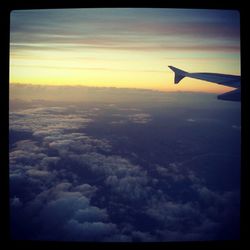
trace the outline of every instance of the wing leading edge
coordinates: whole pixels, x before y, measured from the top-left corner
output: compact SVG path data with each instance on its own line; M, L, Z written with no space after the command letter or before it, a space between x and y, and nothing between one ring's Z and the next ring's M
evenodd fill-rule
M177 68L172 66L168 66L175 74L174 83L177 84L185 77L189 77L191 78L198 79L223 85L236 88L235 90L228 92L218 96L218 99L224 100L237 101L241 101L241 93L240 89L241 83L241 77L236 75L232 75L213 73L190 73Z

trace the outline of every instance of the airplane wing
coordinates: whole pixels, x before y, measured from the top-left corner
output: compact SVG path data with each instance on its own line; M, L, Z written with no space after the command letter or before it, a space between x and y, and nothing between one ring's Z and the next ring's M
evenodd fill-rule
M241 93L240 89L241 81L241 77L236 75L232 75L213 73L190 73L177 68L172 66L168 66L175 74L174 82L177 84L185 77L188 77L202 80L219 84L227 86L236 88L236 90L231 91L218 96L218 99L224 100L239 101L241 100Z
M241 101L241 93L240 89L237 89L230 91L222 94L217 97L218 99L222 100L237 101Z

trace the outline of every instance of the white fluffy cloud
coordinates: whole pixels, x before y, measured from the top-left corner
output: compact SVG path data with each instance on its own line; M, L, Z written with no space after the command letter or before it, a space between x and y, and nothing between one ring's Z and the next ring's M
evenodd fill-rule
M99 153L93 152L88 153L79 155L71 155L72 158L79 161L83 166L88 166L92 170L96 172L104 175L108 177L109 176L114 175L120 178L124 177L128 175L136 176L138 175L145 174L145 170L144 173L140 167L140 166L132 164L130 161L122 157L115 155L109 155L107 156Z
M112 223L106 222L108 219L108 215L105 209L101 209L95 206L91 206L88 197L80 196L73 195L69 197L59 198L48 203L41 211L39 217L40 222L42 225L41 230L38 236L37 235L38 239L66 240L91 241L101 241L105 239L105 237L111 234L116 231L116 225Z
M20 131L28 131L32 132L36 136L40 136L51 135L51 133L59 133L65 130L82 128L87 124L93 120L87 118L83 115L76 114L72 114L71 111L65 108L57 107L48 107L46 108L33 108L10 113L9 117L10 123L10 129Z
M80 222L74 219L70 219L64 227L65 231L66 240L83 241L89 241L93 242L100 241L106 241L108 236L109 237L116 232L116 225L112 223L94 222L88 222L78 223Z
M94 186L91 186L91 185L84 183L86 184L82 184L74 187L73 190L79 192L83 195L87 197L91 197L97 190L98 189Z
M182 171L180 170L180 166L176 163L170 163L165 167L158 165L156 165L156 170L160 176L165 177L169 177L176 182L184 180L187 176L186 177L184 171Z
M121 196L129 200L138 201L142 199L146 198L149 193L150 189L147 185L148 184L148 180L147 176L126 176L121 178L117 178L117 176L109 176L106 180L106 184L111 187L112 187L113 192L115 192Z
M10 163L17 163L23 161L30 162L40 160L45 157L46 157L46 154L44 154L42 148L39 147L36 142L35 142L31 140L22 140L15 143L15 147L12 150L9 155Z
M34 177L43 177L45 178L49 176L50 174L49 172L44 170L31 169L26 172L26 173L31 176Z
M44 143L48 143L48 147L51 149L56 149L61 154L59 155L64 155L70 152L81 153L89 152L93 151L100 150L107 152L111 151L111 146L109 142L106 140L102 140L90 137L82 133L69 133L71 134L67 134L56 136L46 136L44 139Z
M106 210L98 208L99 207L86 207L88 208L80 209L75 213L74 217L77 221L82 223L87 222L94 222L103 221L107 221L108 217Z
M142 113L139 113L135 114L129 115L129 119L134 123L144 124L145 123L149 123L147 122L151 121L151 116L150 114Z
M78 161L84 168L86 167L98 176L103 176L104 182L107 186L112 188L112 191L129 200L139 200L146 197L149 188L148 185L148 179L147 172L137 165L133 164L128 160L119 156L114 155L106 156L102 154L92 152L87 154L79 155L71 155L72 159Z

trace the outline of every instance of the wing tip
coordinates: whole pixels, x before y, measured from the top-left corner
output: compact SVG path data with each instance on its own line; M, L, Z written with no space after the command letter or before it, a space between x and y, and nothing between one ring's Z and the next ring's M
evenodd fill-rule
M187 74L187 72L177 68L173 66L169 65L168 67L175 73L174 82L176 84L178 84Z

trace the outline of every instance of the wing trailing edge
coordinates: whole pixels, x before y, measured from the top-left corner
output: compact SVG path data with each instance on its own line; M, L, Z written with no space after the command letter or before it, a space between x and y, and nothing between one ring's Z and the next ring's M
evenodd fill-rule
M234 90L233 90L229 92L224 93L218 96L217 98L221 100L231 101L235 101L237 102L241 101L241 93L240 89L236 89Z

